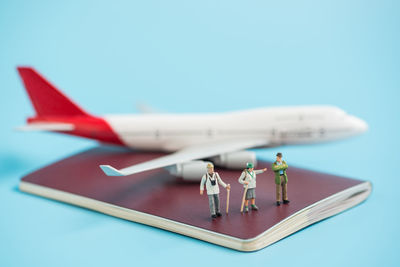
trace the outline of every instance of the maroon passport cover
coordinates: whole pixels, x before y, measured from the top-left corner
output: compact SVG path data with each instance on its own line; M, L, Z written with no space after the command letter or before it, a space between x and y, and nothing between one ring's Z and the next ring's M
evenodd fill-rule
M112 165L117 168L121 168L158 157L165 154L152 152L145 153L114 147L100 146L69 157L31 173L22 178L22 182L62 191L148 214L236 238L243 239L250 239L256 237L284 219L310 205L341 191L364 182L359 180L351 179L292 167L288 161L288 196L291 202L287 205L275 206L275 190L274 175L270 168L271 162L260 161L256 169L267 167L268 171L262 174L257 175L256 201L259 211L251 211L247 214L240 213L240 209L243 192L243 186L237 182L242 171L216 168L223 181L231 184L229 214L225 215L226 191L220 186L220 194L222 217L211 221L206 192L203 196L199 194L199 183L186 182L179 178L172 176L163 168L124 177L107 177L98 166L102 164Z

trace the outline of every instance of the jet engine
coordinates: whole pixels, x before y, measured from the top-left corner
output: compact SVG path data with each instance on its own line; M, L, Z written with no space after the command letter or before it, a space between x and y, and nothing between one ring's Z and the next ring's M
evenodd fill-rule
M187 181L193 181L200 182L200 181L202 177L207 171L207 164L212 163L208 161L195 160L197 161L192 161L178 164L171 166L167 168L171 175L174 175L182 178Z
M225 153L214 157L209 159L214 162L214 164L219 166L231 169L243 169L246 167L246 163L253 163L255 166L257 163L256 155L254 152L248 151L239 151L237 152Z

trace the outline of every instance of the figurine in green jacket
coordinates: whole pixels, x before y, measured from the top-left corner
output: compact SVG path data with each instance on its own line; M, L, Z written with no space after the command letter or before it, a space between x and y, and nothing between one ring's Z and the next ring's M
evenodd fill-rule
M275 174L276 194L276 205L280 207L281 201L281 193L282 191L283 203L283 204L287 204L291 201L288 200L287 193L287 188L288 178L286 172L286 168L287 170L288 166L286 162L282 160L282 153L277 153L276 157L276 161L272 164L272 170L273 170Z

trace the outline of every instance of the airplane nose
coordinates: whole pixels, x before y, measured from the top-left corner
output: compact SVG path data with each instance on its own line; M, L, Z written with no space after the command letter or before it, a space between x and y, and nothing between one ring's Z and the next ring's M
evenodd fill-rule
M359 118L355 117L352 118L352 123L354 130L358 133L363 133L368 130L368 124L363 120Z

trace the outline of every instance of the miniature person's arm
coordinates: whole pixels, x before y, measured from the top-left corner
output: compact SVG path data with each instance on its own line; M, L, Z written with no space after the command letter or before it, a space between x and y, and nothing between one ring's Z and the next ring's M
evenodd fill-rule
M202 180L201 178L200 189L200 195L203 195L204 190L204 186L206 179L206 175L203 175Z
M242 184L247 184L249 183L245 181L246 174L244 170L238 180L239 183Z
M288 167L287 163L284 161L283 160L283 165L285 168L283 169L287 169Z
M274 172L277 171L283 170L287 168L287 167L284 166L286 165L280 165L273 163L272 165L272 169Z
M230 185L229 184L225 184L222 180L218 173L216 173L217 177L218 183L225 188L230 189Z
M254 170L255 175L256 174L259 174L264 172L267 171L267 168L265 168L261 170Z

